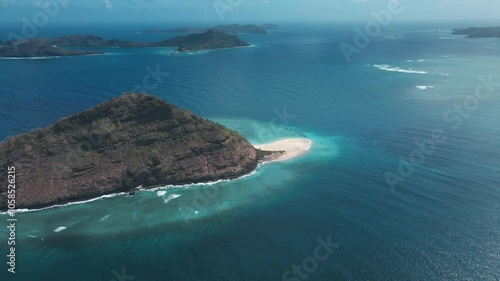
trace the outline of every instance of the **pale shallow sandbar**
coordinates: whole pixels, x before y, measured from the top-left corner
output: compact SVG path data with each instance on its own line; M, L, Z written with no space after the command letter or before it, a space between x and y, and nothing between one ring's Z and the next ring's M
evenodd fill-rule
M277 151L273 155L267 156L265 159L266 162L282 161L300 156L308 152L312 145L312 141L308 139L302 138L289 138L265 144L259 144L255 145L254 144L255 148L265 151Z

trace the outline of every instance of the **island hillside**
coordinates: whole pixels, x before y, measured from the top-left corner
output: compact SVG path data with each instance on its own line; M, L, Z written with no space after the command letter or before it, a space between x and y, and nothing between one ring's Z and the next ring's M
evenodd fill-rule
M106 40L100 37L88 35L75 35L59 37L50 39L46 39L49 44L53 44L58 46L71 47L79 46L82 47L179 47L184 46L190 50L216 49L245 46L249 46L249 44L236 36L232 35L213 29L212 29L202 33L195 33L184 36L179 36L155 42L143 42L123 41L115 39Z
M82 112L62 119L48 127L10 138L0 143L0 164L3 168L0 172L0 210L5 211L7 207L7 167L14 166L16 170L16 198L17 208L37 208L98 197L107 194L122 192L133 192L138 186L144 188L167 185L195 183L237 178L256 169L259 159L270 153L255 149L248 141L236 132L230 130L216 123L203 119L151 95L128 93Z
M249 46L249 44L243 41L234 35L230 35L220 31L212 29L204 33L197 33L191 34L187 36L179 36L163 41L158 42L158 46L163 46L167 45L172 46L180 46L178 50L180 52L198 50L215 49L228 48L240 46Z
M467 35L467 38L482 38L499 37L500 39L500 27L487 27L483 28L475 27L470 27L472 28L460 29L454 29L452 34L455 35Z
M102 52L90 51L85 51L67 50L56 47L49 44L46 41L37 39L33 39L26 41L14 42L14 44L4 45L0 46L0 57L44 57L67 56L75 56L97 54L102 54Z
M70 35L68 36L63 36L52 38L47 38L43 39L49 44L55 45L63 47L147 47L154 43L127 41L115 39L105 39L101 37L92 35Z
M143 33L202 33L207 31L211 29L215 29L227 33L239 33L262 34L267 34L267 30L276 28L279 26L272 24L268 23L260 26L253 24L242 25L236 24L223 25L219 25L208 28L187 27L183 27L171 29L148 29L143 31Z
M142 42L126 41L115 39L105 39L101 37L90 35L76 35L64 36L53 38L36 38L20 42L16 40L6 41L1 42L0 53L0 57L24 57L47 56L69 56L102 53L93 51L73 51L61 49L60 47L121 47L125 48L144 47L178 47L178 52L197 50L215 49L248 46L250 45L236 36L218 30L212 29L202 33L197 33L184 36L177 36L172 38L154 42Z

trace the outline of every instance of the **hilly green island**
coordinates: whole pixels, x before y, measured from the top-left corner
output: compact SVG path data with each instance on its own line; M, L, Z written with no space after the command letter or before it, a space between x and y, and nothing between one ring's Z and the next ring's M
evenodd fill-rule
M105 39L101 37L90 35L75 35L63 36L52 38L37 38L20 41L14 40L0 42L0 57L43 57L66 56L73 56L95 54L102 54L102 52L93 50L92 51L70 50L64 49L64 47L92 47L90 48L105 47L138 48L143 47L178 47L177 51L181 53L191 51L228 48L249 46L248 43L235 36L216 29L211 29L201 33L195 33L184 36L178 36L163 40L152 42L144 42L124 41L116 39Z
M186 110L181 109L152 95L126 93L121 96L79 113L66 117L47 127L9 138L0 143L0 166L15 166L17 171L16 206L20 209L35 209L96 198L105 195L117 193L125 193L134 194L137 190L159 187L234 179L249 174L257 168L258 164L286 160L302 155L309 151L312 143L309 139L296 138L284 139L270 143L253 146L241 135L216 123L199 117ZM0 171L0 197L7 198L7 169ZM7 200L0 200L0 212L7 209Z
M238 178L255 170L259 161L273 153L255 149L243 136L216 123L203 119L153 96L144 94L125 94L119 97L103 103L83 112L62 119L48 127L10 138L0 143L0 164L4 167L15 165L18 171L18 185L16 191L16 201L18 208L38 208L97 197L107 194L122 192L134 192L137 188L196 183ZM6 169L2 169L0 197L7 197ZM6 200L0 200L0 210L6 210Z
M269 23L268 24L258 25L252 24L242 25L238 24L218 25L208 28L188 27L184 27L169 29L148 29L143 31L143 33L202 33L212 29L218 30L227 33L238 33L261 34L268 34L267 30L275 29L279 26Z

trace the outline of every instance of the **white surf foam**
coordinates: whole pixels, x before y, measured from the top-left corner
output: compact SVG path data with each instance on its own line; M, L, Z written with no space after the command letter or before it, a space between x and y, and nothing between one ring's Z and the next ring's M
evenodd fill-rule
M79 201L72 202L64 204L59 204L47 207L36 209L15 209L16 213L21 213L39 211L46 210L54 208L66 207L67 206L82 204L91 202L107 198L109 198L128 195L128 193L127 193L121 192L123 193L120 193L105 195L95 198L87 200ZM0 212L1 215L8 213L6 212Z
M138 192L155 192L173 188L186 188L198 186L210 186L226 182L230 182L239 180L255 175L259 169L264 163L259 163L256 169L250 173L235 179L224 180L220 180L211 182L203 183L195 183L180 185L169 185L157 187L155 188L138 190ZM129 192L122 192L120 193L110 194L87 200L79 201L72 202L64 204L59 204L47 207L36 209L16 209L16 213L21 213L41 211L55 208L59 208L63 207L88 203L108 198L111 198L119 196L127 196ZM8 213L4 211L0 213L0 215L5 215Z
M0 59L9 60L37 60L54 59L61 58L64 56L52 56L50 57L4 57L0 58Z
M157 196L161 197L165 195L167 192L165 191L158 191L157 194Z
M372 65L375 67L381 70L393 72L405 73L412 74L426 74L429 72L417 70L411 68L407 69L403 69L399 67L392 67L389 65Z
M54 228L54 232L60 232L67 229L67 227L63 226L59 226L61 227L57 227L55 230Z
M178 194L172 194L170 195L166 198L164 199L164 203L167 203L172 200L178 198L182 196Z
M264 163L259 163L256 169L250 173L235 179L223 180L219 180L210 182L202 183L194 183L179 185L170 185L162 186L150 189L144 189L140 191L148 192L152 192L159 191L167 189L176 188L187 188L199 186L210 186L215 185L220 183L236 181L239 180L255 175L259 169L263 164Z
M100 220L100 221L104 221L108 219L110 216L111 215L107 215L103 216Z
M421 63L427 61L423 59L419 59L417 60L406 60L405 62L409 63L416 62Z
M84 54L86 55L70 56L51 56L33 57L0 57L0 59L7 60L42 60L57 59L73 57L92 56L99 56L103 54Z
M434 88L434 86L429 86L424 85L420 86L417 86L415 87L421 90L425 90Z

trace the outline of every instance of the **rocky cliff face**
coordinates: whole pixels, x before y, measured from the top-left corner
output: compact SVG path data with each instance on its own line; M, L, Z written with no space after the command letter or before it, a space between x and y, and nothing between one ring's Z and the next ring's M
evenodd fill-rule
M120 97L104 103L81 113L62 119L49 127L11 138L0 143L0 196L0 210L7 210L7 166L14 166L16 170L16 198L17 208L36 208L97 197L101 195L132 190L138 186L151 187L160 185L193 183L236 178L250 172L256 168L258 160L256 149L240 135L217 124L203 119L150 95L138 94L125 94Z

